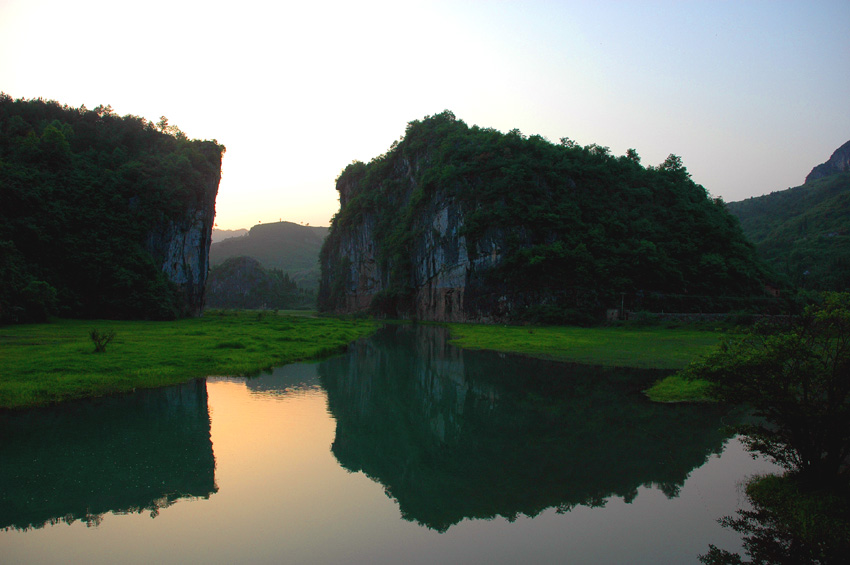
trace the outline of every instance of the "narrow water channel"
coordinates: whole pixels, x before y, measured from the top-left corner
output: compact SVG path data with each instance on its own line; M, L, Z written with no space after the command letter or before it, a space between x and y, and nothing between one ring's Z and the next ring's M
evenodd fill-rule
M338 356L318 363L289 365L252 379L213 377L176 387L0 415L0 560L4 563L84 562L333 563L694 563L710 544L737 551L741 540L715 522L746 503L738 485L748 475L773 469L767 462L752 459L723 429L736 415L717 407L669 406L650 403L639 393L657 374L574 366L484 352L462 351L448 344L445 329L427 326L390 326Z

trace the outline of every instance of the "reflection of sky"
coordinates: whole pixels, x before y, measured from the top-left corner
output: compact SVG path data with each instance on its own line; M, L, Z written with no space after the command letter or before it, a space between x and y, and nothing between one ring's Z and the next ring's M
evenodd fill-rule
M659 165L669 153L680 154L697 182L729 201L795 186L850 136L850 113L845 111L850 75L846 70L850 44L850 4L844 0L816 2L563 2L375 1L353 2L193 2L186 0L151 0L143 5L102 0L6 0L0 3L0 88L13 97L54 99L71 106L111 104L119 114L135 114L157 122L162 114L193 138L216 138L227 146L216 217L221 228L241 228L280 219L326 226L338 205L333 179L354 159L367 161L387 150L409 121L449 108L470 125L544 135L554 142L565 135L584 145L599 143L619 155L635 147L646 164Z
M266 370L258 376L249 378L233 377L215 377L208 379L208 382L227 382L242 383L250 391L255 394L282 397L288 394L301 393L315 389L320 386L317 371L317 363L298 363Z
M641 563L690 562L711 543L734 548L734 537L715 523L716 518L733 512L740 499L736 486L744 474L766 466L750 459L734 441L721 458L715 457L691 474L677 498L670 500L655 488L641 488L631 505L614 498L603 508L578 507L562 515L550 509L533 519L520 517L513 524L503 519L463 521L443 535L400 518L397 503L385 495L381 486L360 473L349 473L338 465L330 450L336 424L327 411L327 394L309 385L293 394L256 394L242 381L219 379L207 383L218 493L208 500L178 502L153 520L147 515L107 516L96 529L81 524L61 525L27 533L0 532L0 549L4 562L176 562L407 563L462 562L558 562L568 554L572 563ZM298 381L312 364L282 374L281 384Z

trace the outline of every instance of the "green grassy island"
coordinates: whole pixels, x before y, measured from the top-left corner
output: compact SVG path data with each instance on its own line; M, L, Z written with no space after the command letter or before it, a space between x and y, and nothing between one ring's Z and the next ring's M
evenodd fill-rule
M206 316L169 321L55 320L51 323L0 327L0 408L19 408L43 405L67 400L169 385L211 375L248 375L269 367L317 358L343 350L347 344L374 331L378 325L370 321L283 315L261 311L208 311ZM95 346L90 334L94 328L103 335L114 331L115 336L102 353L95 353Z

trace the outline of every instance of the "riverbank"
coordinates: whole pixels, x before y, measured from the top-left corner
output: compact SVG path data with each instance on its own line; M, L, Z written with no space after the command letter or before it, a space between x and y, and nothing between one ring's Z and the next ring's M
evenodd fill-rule
M94 320L56 320L50 323L0 327L0 408L18 408L43 405L74 399L169 385L211 375L250 375L270 367L317 358L341 351L351 342L374 332L378 324L372 321L280 315L271 312L223 311L207 313L204 317L165 322ZM105 346L105 352L96 353L90 333L93 328L104 334L115 331L115 338Z
M492 350L566 362L593 365L677 370L683 368L695 359L710 352L719 342L723 332L719 331L676 328L651 327L647 328L542 326L538 327L471 324L448 324L452 337L451 343L462 348Z
M585 328L557 326L534 327L469 324L448 324L454 345L470 349L483 349L588 365L678 370L714 349L725 332L704 329L648 327L642 328L604 327ZM708 402L707 384L699 381L689 381L676 375L672 375L657 382L645 392L650 399L657 402Z

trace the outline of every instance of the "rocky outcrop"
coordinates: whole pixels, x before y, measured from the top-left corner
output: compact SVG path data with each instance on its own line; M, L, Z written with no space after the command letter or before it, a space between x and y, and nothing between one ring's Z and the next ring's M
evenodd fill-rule
M404 267L382 260L377 227L379 217L377 213L363 214L362 221L347 228L343 238L333 238L334 255L323 260L323 288L326 294L334 284L343 284L342 300L335 309L339 313L361 311L376 306L394 315L409 316L417 319L461 322L472 321L489 322L510 318L513 302L507 293L495 297L493 290L485 288L484 278L487 272L500 264L507 234L504 230L492 229L483 237L471 243L464 234L466 215L460 202L440 190L414 221L413 232L419 235L411 244L409 259L409 284L414 290L413 296L400 303L395 296L384 296L390 285L391 270ZM411 162L402 163L401 176L410 180L410 189L399 194L400 200L406 200L416 187ZM345 206L356 192L350 182L342 181L339 186L341 206Z
M829 176L837 173L850 171L850 140L836 150L831 156L829 160L813 168L805 180L805 183Z
M214 219L215 192L212 192L211 202L202 202L202 209L190 209L180 221L167 220L148 235L148 250L160 266L161 270L169 280L177 286L182 297L180 304L181 316L196 316L201 314L203 308L206 280L209 267L209 250L211 242L211 231Z
M318 301L320 310L344 313L364 311L396 317L455 322L489 322L518 321L587 323L603 317L605 310L625 303L631 309L648 309L649 300L660 302L659 309L678 311L727 311L735 308L727 298L763 293L762 271L750 247L721 202L710 199L704 188L692 182L680 159L672 155L662 166L645 168L632 158L611 156L606 148L553 144L541 138L467 126L448 111L420 122L410 122L405 138L368 164L354 162L336 180L341 204L319 258L322 274Z

